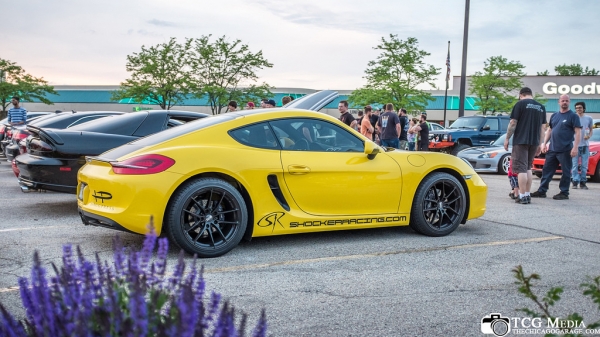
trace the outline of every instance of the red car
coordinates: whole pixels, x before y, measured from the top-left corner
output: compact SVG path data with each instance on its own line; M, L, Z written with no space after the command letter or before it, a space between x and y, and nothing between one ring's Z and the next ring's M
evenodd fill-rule
M589 140L589 157L587 175L591 177L591 181L600 182L600 167L599 163L600 159L600 128L595 128L591 138ZM539 155L541 156L535 158L533 162L532 169L533 174L538 177L542 177L542 170L545 162L545 158L544 154ZM556 174L561 174L560 164Z

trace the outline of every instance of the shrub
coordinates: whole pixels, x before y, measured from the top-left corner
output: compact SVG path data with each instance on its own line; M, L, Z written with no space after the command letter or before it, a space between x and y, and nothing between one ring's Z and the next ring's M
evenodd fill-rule
M21 299L26 312L26 318L18 322L0 303L0 337L67 336L178 336L208 336L223 337L244 336L247 318L244 313L236 327L234 308L222 300L218 293L205 294L205 282L202 276L202 268L196 267L196 257L187 273L182 251L172 273L167 273L168 240L164 238L158 239L153 232L146 236L141 252L127 252L117 237L114 241L114 262L101 261L96 252L95 262L86 260L78 245L75 254L71 245L63 246L62 266L58 268L52 263L55 275L49 278L38 253L34 252L34 261L30 279L20 278L19 282ZM257 337L266 335L266 319L264 309L252 334ZM158 245L157 255L153 257L156 245Z

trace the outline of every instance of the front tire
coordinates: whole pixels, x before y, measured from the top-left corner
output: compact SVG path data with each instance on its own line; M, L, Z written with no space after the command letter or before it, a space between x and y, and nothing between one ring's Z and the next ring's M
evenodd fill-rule
M511 156L510 154L506 154L499 160L498 167L498 173L501 174L507 175L510 165Z
M594 182L600 182L600 162L598 162L596 167L595 174L592 176L591 176L590 180Z
M447 173L437 172L426 177L421 183L414 198L411 212L410 227L417 232L429 236L435 237L448 235L458 227L464 216L466 211L466 195L462 184L453 176Z
M187 252L203 258L218 257L228 252L237 246L245 233L248 218L246 205L242 196L232 185L222 180L213 178L203 178L189 181L177 191L168 207L165 219L165 229L171 241Z
M461 144L459 143L452 151L452 155L453 155L457 156L459 152L470 147L469 145L465 144Z

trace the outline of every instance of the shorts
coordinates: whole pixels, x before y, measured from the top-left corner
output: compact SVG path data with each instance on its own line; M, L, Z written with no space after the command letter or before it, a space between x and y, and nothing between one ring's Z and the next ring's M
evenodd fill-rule
M513 173L527 173L528 170L531 170L535 154L538 148L538 145L518 144L513 145L511 157L512 167Z
M518 182L518 177L514 176L508 176L511 188L512 189L518 188L519 187Z

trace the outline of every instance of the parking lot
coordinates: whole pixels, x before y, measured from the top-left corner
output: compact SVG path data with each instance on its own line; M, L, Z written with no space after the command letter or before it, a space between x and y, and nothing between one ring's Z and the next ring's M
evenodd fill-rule
M546 199L533 199L531 205L519 205L507 196L510 189L506 175L484 174L483 178L488 185L488 208L484 217L469 222L447 237L434 238L417 235L409 227L347 231L261 238L244 243L223 257L203 260L208 289L221 293L239 310L249 313L251 325L257 320L261 308L266 308L270 334L278 336L481 336L480 321L486 314L499 313L511 317L525 317L515 309L534 305L518 293L511 270L521 264L526 272L541 274L540 291L559 285L566 287L563 298L552 312L559 317L576 311L584 316L586 323L598 320L598 312L591 301L583 296L579 287L587 275L600 276L600 223L598 219L600 184L588 183L589 190L571 190L571 200L555 201L550 196L558 192L558 180L554 181ZM100 228L82 226L74 195L51 193L22 194L8 162L1 162L0 167L0 302L13 312L23 316L17 284L18 277L29 276L34 251L39 250L44 263L60 263L62 244L80 245L85 255L91 256L96 252L106 259L111 257L113 237L118 234L127 246L140 248L144 237ZM173 264L177 259L178 251L172 247L170 254ZM540 184L536 177L533 188Z

